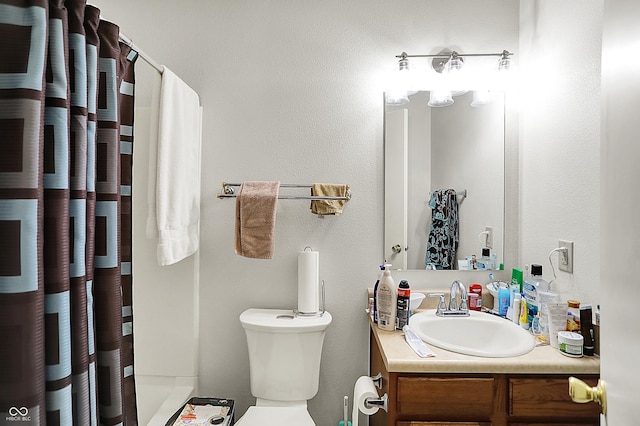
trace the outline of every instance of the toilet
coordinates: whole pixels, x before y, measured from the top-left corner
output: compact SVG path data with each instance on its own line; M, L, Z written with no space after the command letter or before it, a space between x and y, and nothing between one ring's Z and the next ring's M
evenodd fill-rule
M327 312L313 316L296 316L292 310L259 309L247 309L239 317L246 334L249 354L251 393L256 399L256 405L250 407L242 417L236 422L236 426L316 426L307 409L307 401L315 396L318 390L321 354L325 332L332 320L331 315Z

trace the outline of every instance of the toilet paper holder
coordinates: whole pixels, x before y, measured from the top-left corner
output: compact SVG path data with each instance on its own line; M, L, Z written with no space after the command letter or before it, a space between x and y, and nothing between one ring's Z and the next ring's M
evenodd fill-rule
M366 398L364 403L367 408L375 408L373 407L381 408L386 412L388 412L388 396L386 392L382 397L378 398Z
M375 376L371 377L372 380L378 389L382 389L382 385L383 377L381 373L379 373Z

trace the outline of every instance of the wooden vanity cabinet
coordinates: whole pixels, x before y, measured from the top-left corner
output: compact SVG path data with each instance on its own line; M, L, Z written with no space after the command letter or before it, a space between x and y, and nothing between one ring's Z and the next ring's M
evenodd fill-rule
M380 395L387 393L389 398L388 413L381 410L370 418L370 426L433 426L442 425L473 426L485 425L489 426L560 425L599 425L600 408L596 403L580 404L572 402L568 394L568 375L467 374L397 373L387 371L376 342L372 335L370 351L371 376L382 373L383 379ZM594 387L597 383L598 376L581 376L581 378Z

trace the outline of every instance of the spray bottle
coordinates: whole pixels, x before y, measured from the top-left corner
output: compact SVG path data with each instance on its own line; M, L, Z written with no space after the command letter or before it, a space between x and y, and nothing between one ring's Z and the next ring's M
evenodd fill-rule
M408 281L402 280L398 287L397 306L397 310L396 329L402 330L405 325L408 325L409 321L410 312L410 287Z

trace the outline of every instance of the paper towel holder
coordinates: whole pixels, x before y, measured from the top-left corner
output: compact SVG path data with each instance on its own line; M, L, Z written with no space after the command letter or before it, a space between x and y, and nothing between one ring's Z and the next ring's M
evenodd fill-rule
M378 398L366 398L364 404L366 408L375 408L373 407L381 408L386 412L388 412L388 396L386 392L382 397Z
M322 317L326 311L325 304L326 299L325 298L325 284L324 280L321 280L321 309L317 312L313 312L307 313L296 310L298 309L293 309L294 315L302 317Z

